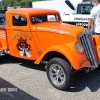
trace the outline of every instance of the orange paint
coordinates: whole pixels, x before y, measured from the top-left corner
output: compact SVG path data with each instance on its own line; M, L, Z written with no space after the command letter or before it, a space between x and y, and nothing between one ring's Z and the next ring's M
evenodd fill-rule
M87 66L88 67L90 67L90 64L84 52L80 53L76 50L75 45L76 42L79 42L78 37L78 36L82 31L83 33L84 28L80 26L75 26L67 24L62 23L59 12L54 10L42 9L24 8L18 8L20 9L15 9L7 11L6 14L6 27L5 29L0 29L0 34L1 37L5 34L6 39L2 38L0 38L0 43L1 43L0 47L2 51L2 48L9 50L10 55L20 58L32 60L35 60L35 63L38 64L41 62L43 57L49 52L55 51L60 53L66 57L69 61L73 67L74 69L78 70ZM37 21L41 21L41 19L34 17L35 16L40 16L42 15L57 15L59 20L59 21L42 22L34 24L31 22L31 16L33 16L33 17L32 21L33 20ZM22 26L14 26L13 18L16 14L23 17L24 18L26 18L27 24L28 25ZM4 32L3 34L1 31L3 30ZM17 15L16 17L18 17Z

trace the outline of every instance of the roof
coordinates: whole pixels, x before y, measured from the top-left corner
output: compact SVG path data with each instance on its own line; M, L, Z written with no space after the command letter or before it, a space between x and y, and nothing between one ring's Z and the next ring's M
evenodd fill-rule
M55 14L59 13L59 12L55 10L48 9L34 8L18 8L16 9L9 10L5 13L17 13L17 11L20 15L20 13L23 14L23 13L26 14L41 14L44 13L42 14L52 13L50 14L55 13L57 13Z
M91 4L91 5L93 4L89 1L84 2L78 3L81 4Z

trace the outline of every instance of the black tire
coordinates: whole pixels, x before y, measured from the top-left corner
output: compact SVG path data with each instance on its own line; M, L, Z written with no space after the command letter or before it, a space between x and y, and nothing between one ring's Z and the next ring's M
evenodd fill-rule
M52 59L48 62L46 70L48 79L49 81L52 85L54 87L60 90L65 90L69 88L70 87L73 80L73 71L70 64L66 61L64 59L58 58L54 58ZM56 75L53 73L56 72ZM63 81L61 82L57 82L59 81ZM59 71L60 69L62 71ZM55 69L56 67L56 71ZM58 69L59 67L59 70ZM58 78L58 81L57 80Z

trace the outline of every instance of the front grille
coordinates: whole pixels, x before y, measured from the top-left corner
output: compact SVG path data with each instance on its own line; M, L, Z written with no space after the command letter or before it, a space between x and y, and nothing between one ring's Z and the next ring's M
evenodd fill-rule
M92 35L85 30L84 29L84 33L83 31L79 36L79 39L82 44L84 48L85 53L87 57L91 64L91 66L99 67L98 66L98 61L96 52L94 46L93 47Z

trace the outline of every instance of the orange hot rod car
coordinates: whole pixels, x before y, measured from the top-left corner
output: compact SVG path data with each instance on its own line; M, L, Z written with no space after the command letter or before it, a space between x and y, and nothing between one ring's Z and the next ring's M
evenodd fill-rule
M5 16L6 14L6 25L2 26L0 26L0 55L4 54L8 54L13 56L16 57L24 59L33 60L35 64L40 64L41 62L45 63L46 70L48 79L53 86L58 89L63 90L69 88L72 82L73 78L73 73L76 71L85 70L83 71L87 72L94 69L98 67L100 60L100 36L98 35L92 35L86 31L83 27L79 26L75 26L67 24L62 23L62 21L60 15L58 11L46 9L22 8L17 8L19 9L15 9L7 11L6 10Z

